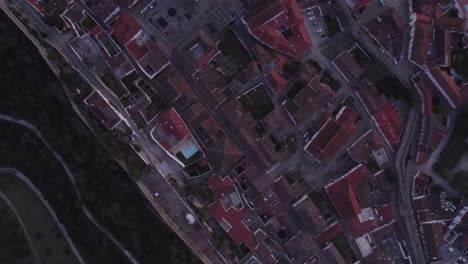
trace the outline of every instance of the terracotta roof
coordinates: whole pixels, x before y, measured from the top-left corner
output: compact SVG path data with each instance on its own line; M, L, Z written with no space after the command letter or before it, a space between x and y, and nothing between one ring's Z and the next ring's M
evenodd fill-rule
M218 175L212 175L208 180L208 186L214 195L216 199L220 199L223 194L232 192L233 191L235 187L234 182L229 176L222 178Z
M216 175L209 178L209 187L217 199L209 207L210 212L213 217L223 228L232 240L237 243L242 241L245 245L245 246L252 250L254 246L253 237L251 232L243 222L243 220L247 215L248 211L244 208L239 209L234 207L224 208L221 198L224 194L231 193L235 188L232 180L227 176L223 179L218 175Z
M121 120L120 116L117 113L103 97L98 92L94 91L87 97L84 101L88 106L96 117L100 120L107 129L113 129Z
M444 98L448 101L452 108L456 108L462 102L461 90L455 82L450 76L447 72L443 71L438 67L432 67L431 71L426 72L428 76L432 81Z
M360 197L358 192L361 184L370 174L368 170L364 165L360 164L334 182L326 186L325 189L337 212L344 222L345 225L353 237L357 237L368 232L377 226L377 221L373 218L361 222L359 216L365 208L361 208L360 201L363 197Z
M350 146L347 151L353 160L359 163L366 163L372 162L373 158L372 153L380 149L384 146L384 142L381 135L372 129L368 131Z
M305 27L302 15L296 2L296 0L277 0L272 3L263 5L250 10L245 17L246 23L252 35L253 35L263 43L278 51L292 56L297 57L305 53L310 48L312 43ZM279 30L284 32L290 29L291 33L283 35Z
M332 63L338 70L343 77L349 82L360 77L364 72L365 71L361 68L352 55L349 51L344 51L338 55L335 59L333 59Z
M387 223L393 220L394 220L394 216L393 211L390 205L388 204L386 204L381 207L377 208L377 213L381 219L383 223Z
M288 82L285 78L281 76L280 72L282 68L282 66L278 65L272 69L268 74L266 77L269 84L276 95L278 95L282 93L286 90L288 83Z
M129 12L123 11L118 17L112 26L111 25L110 31L119 41L123 45L127 45L135 36L138 33L142 30L142 27L136 20Z
M390 145L395 147L399 141L402 132L404 127L404 124L396 109L391 102L388 102L382 106L378 112L373 115L380 129Z
M432 19L426 15L416 14L416 21L414 27L414 35L413 40L410 44L410 49L409 56L412 61L421 66L427 64L427 56L429 48L431 29Z
M191 137L190 131L184 122L175 110L174 108L169 108L166 112L162 113L157 117L156 124L161 127L165 134L165 138L170 138L176 142L179 142L185 138Z
M330 118L314 136L310 142L305 147L306 152L319 162L327 161L331 159L345 146L349 139L353 134L357 127L354 123L360 115L354 111L354 110L348 107L343 107L335 118Z

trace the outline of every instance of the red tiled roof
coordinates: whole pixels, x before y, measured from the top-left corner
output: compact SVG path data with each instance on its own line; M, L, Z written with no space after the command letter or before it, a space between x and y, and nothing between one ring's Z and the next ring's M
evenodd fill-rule
M242 221L247 216L247 210L244 208L238 210L238 209L231 207L226 210L223 206L220 199L218 199L213 203L209 207L211 214L215 220L219 222L223 220L227 222L231 227L226 232L233 241L237 243L242 241L245 245L245 246L252 250L254 248L254 244L251 232Z
M181 118L177 113L174 108L170 108L165 112L161 114L157 117L157 123L164 131L167 137L171 137L177 142L179 142L185 138L191 136L189 129Z
M251 33L258 39L265 44L280 52L288 54L292 56L297 57L305 53L306 50L311 47L312 42L305 28L303 18L298 6L296 0L277 0L272 4L263 6L256 10L250 10L249 14L246 18L247 25ZM288 28L292 31L288 38L284 37L278 29L285 26L284 30Z
M126 46L127 49L136 61L140 60L141 58L149 52L149 50L146 46L142 46L138 45L137 41L134 39L135 40L131 40Z
M416 161L417 164L422 164L426 162L429 158L429 153L425 150L420 150L419 152L418 150Z
M381 217L383 222L385 223L389 222L394 219L393 211L390 205L388 204L386 204L381 207L377 208L377 212L380 217Z
M219 175L215 175L210 177L208 181L208 185L210 189L213 193L216 199L218 199L225 193L231 193L234 188L234 181L228 176L224 177L226 178L221 178Z
M337 222L330 226L317 236L314 238L317 242L322 249L326 244L327 244L334 240L337 237L343 232L342 226L338 223Z
M285 91L286 87L287 89L288 82L285 78L281 76L280 71L281 71L281 67L276 66L267 76L267 80L269 84L275 93L277 95L278 95Z
M118 115L101 95L101 94L95 91L85 99L85 102L98 119L99 119L107 129L111 129L115 127L121 120L121 119Z
M404 124L396 109L390 101L381 106L380 110L373 115L380 129L391 146L395 147L399 140L402 131L404 127Z
M419 14L416 14L416 19L413 42L411 52L411 60L420 65L425 65L427 62L427 56L429 48L429 44L431 31L432 18L431 17Z
M134 17L130 15L130 13L123 11L118 17L112 26L111 25L110 31L119 41L122 45L126 45L141 29L142 31L142 26L136 21Z
M453 104L454 107L458 106L461 102L462 101L461 90L455 82L449 75L447 72L443 71L438 67L435 67L430 70L430 73L433 78L436 82L440 88L442 88L445 93L448 97L448 98L444 96L445 98L450 100Z
M357 127L354 123L357 119L359 115L352 109L348 107L343 107L336 118L330 118L314 136L310 142L305 147L306 152L319 161L327 161L333 158L338 152L347 143Z
M426 174L422 172L419 171L415 176L414 183L415 185L422 186L426 186L428 185L430 181L430 177Z
M432 93L428 90L426 89L422 91L423 106L423 110L422 113L426 115L429 115L433 113L433 112Z
M354 237L359 236L370 231L378 225L374 219L361 222L358 216L361 212L361 207L357 195L358 188L361 181L370 176L370 173L365 165L360 164L333 183L326 186L325 189L336 210L346 226Z

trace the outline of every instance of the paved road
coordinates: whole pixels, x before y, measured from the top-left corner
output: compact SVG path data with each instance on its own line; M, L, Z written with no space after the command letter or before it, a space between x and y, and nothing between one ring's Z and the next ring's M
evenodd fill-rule
M414 160L407 161L408 152L415 133L417 133L418 121L420 114L420 108L413 108L408 116L408 118L403 136L401 142L401 146L397 154L395 162L395 166L398 179L400 195L399 204L400 213L406 228L406 233L409 239L410 248L416 263L425 263L425 258L421 243L417 232L413 231L417 228L417 226L413 212L412 196L414 169Z
M23 222L23 221L17 211L15 204L0 190L0 199L2 199L8 207L12 210L21 226L22 229L28 241L29 247L33 253L36 264L42 264L42 262L39 257L37 250L32 241L32 239L26 227ZM81 264L85 262L82 262L81 256L78 258ZM79 256L78 252L76 252L73 250L75 255ZM69 243L72 248L74 248L73 244ZM2 169L0 169L1 173Z

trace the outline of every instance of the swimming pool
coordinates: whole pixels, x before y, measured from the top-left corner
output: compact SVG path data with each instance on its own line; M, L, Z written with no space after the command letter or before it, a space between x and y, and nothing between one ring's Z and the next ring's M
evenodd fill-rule
M195 154L198 150L197 146L192 142L187 142L187 144L184 144L186 145L182 147L180 151L181 151L185 159L188 159Z

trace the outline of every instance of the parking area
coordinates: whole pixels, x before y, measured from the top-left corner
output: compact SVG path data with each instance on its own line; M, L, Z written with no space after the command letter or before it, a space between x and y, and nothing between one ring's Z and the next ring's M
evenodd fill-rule
M311 26L310 28L314 38L325 38L328 34L324 19L323 18L318 7L313 7L315 8L308 9L303 12L303 16L305 21L305 23L307 23Z
M242 9L239 1L231 0L206 0L202 1L198 0L147 0L139 3L135 8L141 15L145 19L158 30L168 43L174 43L179 38L189 34L198 28L204 27L213 33L215 33L222 29L226 24L234 18L236 13Z
M140 11L141 15L155 27L169 43L176 39L177 37L181 36L190 25L192 17L190 8L184 5L185 1L181 0L153 0L145 7Z

